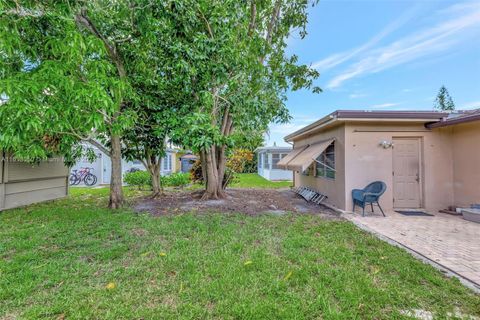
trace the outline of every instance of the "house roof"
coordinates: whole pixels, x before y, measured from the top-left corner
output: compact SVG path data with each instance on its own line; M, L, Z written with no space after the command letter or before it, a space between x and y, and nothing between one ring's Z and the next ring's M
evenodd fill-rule
M255 152L290 152L292 149L292 147L288 146L279 146L273 145L275 146L270 146L260 147L256 149L255 148Z
M439 121L427 124L426 127L430 129L442 127L459 124L475 121L480 121L480 109L476 109L474 110L463 110L457 111L451 114L446 118Z
M195 155L190 153L188 153L183 155L179 158L182 160L184 159L188 159L195 160L199 158Z
M432 111L379 111L357 110L337 110L315 122L286 136L284 141L291 141L295 138L320 129L338 121L386 121L402 121L431 122L437 122L447 117L449 114L444 112Z

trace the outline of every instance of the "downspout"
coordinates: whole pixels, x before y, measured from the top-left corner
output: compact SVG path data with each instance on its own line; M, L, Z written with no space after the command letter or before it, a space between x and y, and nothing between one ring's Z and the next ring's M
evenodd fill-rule
M295 182L295 171L292 171L292 175L293 187L294 188L296 187ZM288 141L285 140L285 142L291 145L292 145L292 151L294 148L294 143L292 143Z

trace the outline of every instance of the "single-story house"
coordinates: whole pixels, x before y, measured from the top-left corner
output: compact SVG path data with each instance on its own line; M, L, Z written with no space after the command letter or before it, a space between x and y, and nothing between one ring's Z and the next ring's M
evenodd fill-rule
M473 204L480 203L480 149L477 145L480 141L480 109L452 113L416 111L336 111L317 121L285 137L286 141L294 144L294 150L277 165L294 172L294 186L308 186L328 196L326 203L341 210L350 211L353 205L351 193L352 189L362 188L371 182L379 180L386 183L387 190L380 200L381 205L385 210L410 209L422 209L433 211L453 207L468 207Z
M2 157L0 165L0 211L43 201L65 197L68 193L68 167L65 166L62 159L58 158L51 159L37 164L32 164L18 161L11 157L7 157L4 153L0 153Z
M92 168L91 173L97 176L97 184L109 184L111 179L111 162L110 157L94 146L89 144L86 146L92 149L96 155L96 159L92 162L85 158L80 159L71 169L72 171L87 167ZM166 156L161 159L161 175L167 175L178 171L176 167L176 163L174 160L176 150L167 148ZM123 174L129 172L132 168L140 170L147 170L140 160L132 161L122 160L122 168Z
M293 176L291 171L285 169L278 166L278 162L291 152L292 147L283 147L274 145L273 146L261 147L256 149L258 166L258 174L268 180L292 180Z

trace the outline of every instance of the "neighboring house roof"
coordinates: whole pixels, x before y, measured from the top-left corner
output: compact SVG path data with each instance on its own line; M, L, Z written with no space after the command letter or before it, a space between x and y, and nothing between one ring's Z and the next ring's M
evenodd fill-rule
M430 129L442 127L459 124L475 121L480 121L480 109L476 109L474 110L460 110L455 112L451 114L446 118L440 121L427 124L426 127Z
M356 110L338 110L309 125L286 136L284 141L291 141L294 139L314 131L318 131L323 128L339 121L371 121L375 122L386 121L400 121L431 122L437 122L447 117L449 114L444 112L430 111L378 111Z
M268 146L264 147L260 147L255 150L255 152L261 153L262 152L290 152L292 149L292 147L286 146Z
M198 157L196 155L189 153L186 154L181 156L180 158L181 160L188 159L196 160Z

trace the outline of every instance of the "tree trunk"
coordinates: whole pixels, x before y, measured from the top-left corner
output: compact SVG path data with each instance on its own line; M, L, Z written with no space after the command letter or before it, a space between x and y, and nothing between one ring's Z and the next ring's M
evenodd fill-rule
M224 185L226 166L226 161L225 150L226 146L224 145L219 148L217 154L218 170L219 183L217 192L223 194L226 187L226 182Z
M116 135L111 135L111 151L110 155L111 159L111 176L110 191L109 208L113 209L117 209L121 207L124 201L122 185L122 164L121 147L121 143L120 136Z
M200 153L200 158L202 173L202 177L203 181L205 184L206 185L207 180L206 165L206 158L205 151L202 150Z
M205 192L202 199L218 199L218 173L216 169L216 160L215 147L213 146L204 152L205 156L205 165L206 163L205 170L206 176L207 178L205 182Z
M207 178L206 181L206 187L205 192L202 199L220 199L225 198L225 195L223 181L225 173L226 162L225 153L225 147L212 146L211 148L204 152L205 156L205 170Z
M156 197L161 194L163 193L163 189L161 185L160 176L160 166L158 162L156 162L151 164L148 168L148 170L151 176L152 182L152 198Z

